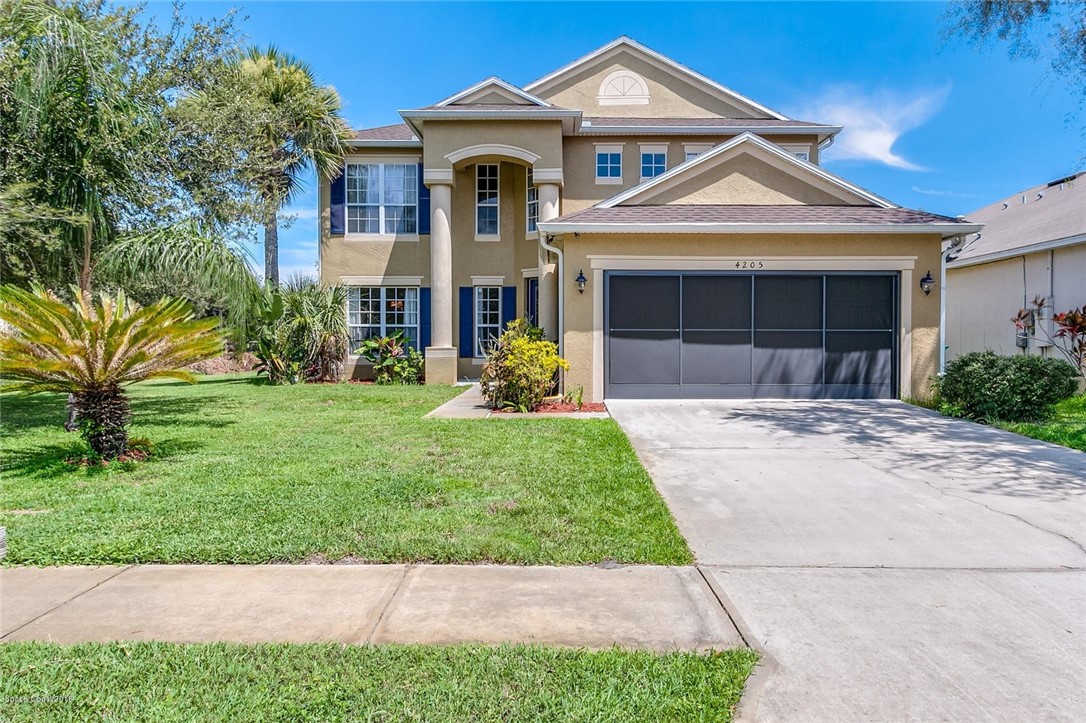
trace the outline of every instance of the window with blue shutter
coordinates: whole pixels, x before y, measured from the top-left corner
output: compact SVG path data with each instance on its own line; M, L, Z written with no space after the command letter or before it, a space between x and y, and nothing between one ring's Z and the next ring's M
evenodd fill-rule
M340 173L330 182L330 233L334 235L341 235L345 233L345 215L346 187L345 176L341 168Z
M430 235L431 215L430 201L431 197L430 190L423 182L423 164L419 163L418 168L418 233L421 235Z
M470 358L474 356L474 325L473 320L474 310L473 287L459 287L459 357L464 358Z

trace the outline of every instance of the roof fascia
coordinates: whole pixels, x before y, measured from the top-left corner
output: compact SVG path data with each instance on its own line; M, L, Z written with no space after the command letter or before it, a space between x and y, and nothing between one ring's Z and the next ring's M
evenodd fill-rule
M1086 234L1077 235L999 251L958 260L948 263L949 269L961 268L1000 261L1008 259L1081 244L1086 244Z
M539 227L543 232L556 234L571 233L689 233L812 234L903 234L940 233L943 239L977 232L983 227L977 224L908 224L786 223L727 223L705 222L663 223L585 223L574 220L565 222L558 221L540 222Z

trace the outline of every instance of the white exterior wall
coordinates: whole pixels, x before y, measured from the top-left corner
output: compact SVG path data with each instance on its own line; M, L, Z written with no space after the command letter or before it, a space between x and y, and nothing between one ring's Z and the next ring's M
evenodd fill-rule
M947 292L947 358L951 359L969 352L990 349L1001 354L1013 354L1019 351L1015 344L1015 328L1010 320L1019 309L1029 306L1036 295L1052 297L1056 312L1086 305L1086 243L972 266L948 269ZM1030 353L1046 353L1041 342L1045 338L1039 331L1030 344Z

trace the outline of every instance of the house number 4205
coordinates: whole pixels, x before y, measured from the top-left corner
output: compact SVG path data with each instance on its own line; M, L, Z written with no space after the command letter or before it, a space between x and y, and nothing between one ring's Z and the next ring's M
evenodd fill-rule
M734 264L736 269L760 269L764 268L764 262L751 260L752 261L738 261Z

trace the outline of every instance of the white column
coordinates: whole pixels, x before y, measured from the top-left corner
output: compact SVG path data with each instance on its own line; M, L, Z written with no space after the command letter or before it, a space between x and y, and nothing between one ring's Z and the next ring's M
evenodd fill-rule
M539 277L539 293L538 308L539 322L549 338L558 339L558 295L556 265L550 261L548 252L540 247L538 251ZM539 206L539 222L551 221L559 216L559 185L554 183L537 183Z
M452 274L451 185L434 183L430 184L431 202L431 231L430 238L431 260L430 281L431 293L431 346L425 349L427 383L456 383L457 352L453 344L453 289Z

